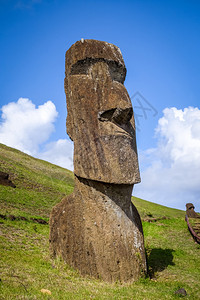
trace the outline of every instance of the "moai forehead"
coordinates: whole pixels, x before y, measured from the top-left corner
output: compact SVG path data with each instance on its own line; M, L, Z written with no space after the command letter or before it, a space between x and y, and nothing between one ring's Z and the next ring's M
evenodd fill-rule
M66 52L66 67L65 88L67 103L68 114L67 119L67 131L70 137L74 142L74 171L76 175L84 178L111 183L115 183L132 184L140 181L135 135L135 128L132 105L128 94L123 84L125 79L126 70L120 50L116 46L103 42L92 40L85 40L84 42L78 41Z
M85 61L83 60L89 61L89 59L97 60L100 59L110 62L116 62L120 67L120 65L125 68L125 66L122 55L120 49L116 46L112 44L105 42L94 40L84 40L84 42L80 41L78 41L73 45L70 48L66 53L65 68L66 73L70 73L72 69L72 66L78 62Z

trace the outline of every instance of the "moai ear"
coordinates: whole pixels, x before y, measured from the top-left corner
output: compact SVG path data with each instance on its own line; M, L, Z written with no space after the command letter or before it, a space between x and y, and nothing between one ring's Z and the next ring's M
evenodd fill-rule
M72 141L73 141L73 129L72 118L72 114L70 110L71 110L70 107L70 97L69 92L70 92L68 88L68 82L66 77L64 80L64 87L66 98L67 106L67 110L66 127L67 133Z

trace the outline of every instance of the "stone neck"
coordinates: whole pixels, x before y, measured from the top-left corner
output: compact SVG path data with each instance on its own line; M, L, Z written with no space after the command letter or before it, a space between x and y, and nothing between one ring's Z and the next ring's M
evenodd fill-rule
M132 193L133 185L122 184L118 184L106 183L83 178L75 176L75 193L80 192L80 190L82 194L83 189L84 189L88 197L92 199L96 199L96 201L102 201L107 202L105 201L112 200L117 205L125 212L128 217L132 219L131 204L131 197Z

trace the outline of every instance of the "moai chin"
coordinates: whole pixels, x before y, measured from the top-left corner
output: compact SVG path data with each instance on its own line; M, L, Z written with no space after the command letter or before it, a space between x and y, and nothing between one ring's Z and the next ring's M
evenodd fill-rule
M130 98L123 84L126 76L126 70L120 49L109 43L93 40L77 41L66 53L65 86L68 113L67 118L67 132L74 143L74 162L75 186L73 194L66 197L52 209L50 220L50 247L53 254L60 256L70 265L79 270L82 275L86 274L112 282L137 280L146 270L146 262L142 226L139 214L131 201L131 195L134 184L140 182L136 144L134 116Z

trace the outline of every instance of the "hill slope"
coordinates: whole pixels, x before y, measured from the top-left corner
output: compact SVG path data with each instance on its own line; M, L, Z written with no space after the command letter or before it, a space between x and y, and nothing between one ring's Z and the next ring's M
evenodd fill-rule
M194 243L188 231L184 218L185 212L154 204L137 198L132 198L142 217L149 270L150 277L142 279L138 282L130 284L110 284L87 277L83 278L74 270L58 259L54 260L50 257L48 241L49 229L47 222L52 207L66 195L73 191L73 173L69 171L44 161L33 158L19 151L0 144L0 171L10 173L10 178L16 186L16 188L0 185L0 230L1 240L0 244L1 264L0 299L134 299L178 299L174 292L182 287L188 292L186 299L200 299L199 293L200 285L200 246ZM51 292L51 296L40 291L47 288Z

